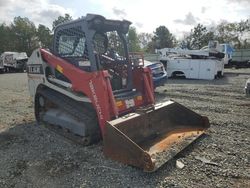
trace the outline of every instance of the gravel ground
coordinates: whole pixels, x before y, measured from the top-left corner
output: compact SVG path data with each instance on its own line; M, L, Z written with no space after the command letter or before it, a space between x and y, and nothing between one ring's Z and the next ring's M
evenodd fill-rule
M88 147L83 147L64 138L50 131L42 126L37 126L34 120L33 109L27 86L27 77L25 73L5 74L0 75L0 172L0 187L61 187L179 187L250 187L250 98L245 97L243 90L245 82L250 76L250 69L227 69L225 76L221 79L210 81L175 79L169 79L165 86L157 88L156 95L158 100L164 100L170 98L201 114L208 116L212 126L205 135L176 156L154 173L144 173L139 169L112 161L104 157L102 153L102 142ZM180 169L176 167L176 159L184 164L184 168Z

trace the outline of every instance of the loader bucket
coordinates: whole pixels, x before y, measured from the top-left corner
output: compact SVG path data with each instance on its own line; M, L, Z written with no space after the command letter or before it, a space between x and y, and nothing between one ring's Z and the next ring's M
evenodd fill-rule
M150 172L154 171L157 169L196 139L209 127L209 123L208 118L200 115L173 101L168 101L166 102L155 105L154 109L142 112L142 111L130 114L111 121L107 122L104 135L103 134L104 148L104 154L108 157L123 163L141 168L145 171Z

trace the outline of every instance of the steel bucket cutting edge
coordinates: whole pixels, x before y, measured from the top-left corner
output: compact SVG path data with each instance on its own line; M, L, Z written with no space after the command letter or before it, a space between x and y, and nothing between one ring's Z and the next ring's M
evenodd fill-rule
M155 108L144 112L140 111L135 113L132 113L106 123L105 132L103 137L104 145L104 154L108 157L112 159L123 163L141 168L145 171L151 172L156 170L195 140L204 133L205 130L210 127L208 118L200 115L192 111L176 102L168 101L154 106Z

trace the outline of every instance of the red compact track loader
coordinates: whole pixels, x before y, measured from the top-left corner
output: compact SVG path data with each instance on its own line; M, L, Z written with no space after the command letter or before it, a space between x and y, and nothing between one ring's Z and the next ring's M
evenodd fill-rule
M169 101L156 104L155 101L151 70L143 65L143 60L138 61L133 54L129 55L126 38L131 23L127 21L109 20L99 15L87 14L86 17L58 25L54 31L53 46L52 50L38 49L33 52L27 63L28 80L30 93L34 100L35 116L38 123L43 123L67 137L78 141L84 145L88 145L103 138L104 154L110 158L134 166L141 168L148 172L154 171L201 135L209 126L208 119L196 113L173 101Z

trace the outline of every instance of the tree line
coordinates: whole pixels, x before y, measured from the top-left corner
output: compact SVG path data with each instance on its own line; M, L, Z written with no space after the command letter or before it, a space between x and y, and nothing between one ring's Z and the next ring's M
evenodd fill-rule
M53 21L52 28L52 32L47 26L40 24L39 24L37 28L34 23L27 18L23 18L19 16L14 18L13 22L11 24L7 25L4 23L0 23L0 53L7 51L10 51L25 52L29 55L31 55L32 51L37 48L40 47L46 48L50 48L52 44L53 32L53 31L57 25L66 21L68 21L72 20L72 17L68 14L63 15L65 16L60 16L55 20Z
M211 27L207 27L199 23L192 29L189 33L185 34L184 38L180 40L177 40L173 33L170 32L166 26L160 26L155 30L153 34L144 33L134 34L138 40L131 41L131 43L135 43L135 41L139 41L137 43L141 48L137 47L136 50L140 50L148 52L153 53L155 49L168 48L178 47L179 48L196 49L200 49L205 46L207 46L210 40L215 40L221 43L228 43L232 45L235 49L239 49L250 48L250 19L249 19L233 23L229 23L225 21L215 26ZM135 28L133 28L130 31L136 32ZM135 44L132 46L136 46Z
M220 43L228 43L232 44L234 48L250 48L250 20L249 19L234 23L222 22L218 26L208 27L198 23L189 33L185 34L184 38L180 40L177 40L174 34L170 32L166 26L158 26L153 33L138 33L135 27L130 27L128 34L129 51L140 51L150 53L154 53L156 48L170 48L175 47L193 49L199 49L208 44L209 40L216 40ZM39 47L50 48L52 43L53 33L56 26L61 23L72 20L72 18L68 13L63 16L60 16L52 22L52 31L47 26L40 24L36 27L34 23L27 18L20 17L15 17L12 23L8 25L4 23L0 23L0 53L7 51L23 51L30 55L34 49Z

